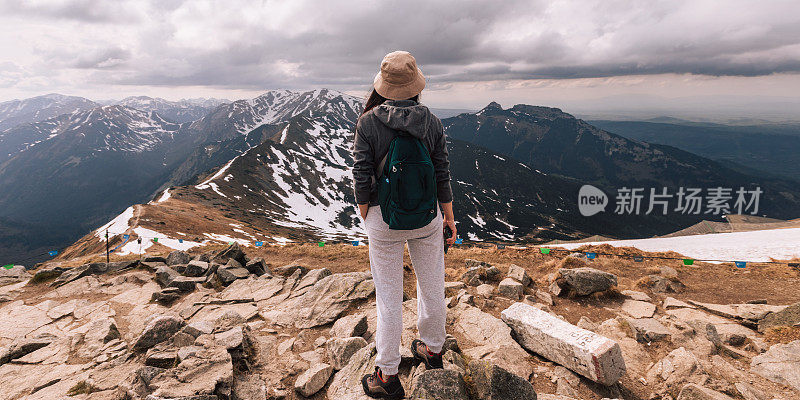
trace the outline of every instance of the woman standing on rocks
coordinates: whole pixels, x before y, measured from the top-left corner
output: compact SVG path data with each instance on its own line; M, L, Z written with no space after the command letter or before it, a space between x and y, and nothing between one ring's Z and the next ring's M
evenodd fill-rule
M399 350L402 330L403 270L404 245L407 244L417 279L418 329L421 339L411 342L411 352L429 368L442 368L441 352L445 339L446 307L444 293L444 241L454 244L456 233L452 204L448 155L441 121L419 102L420 93L425 86L425 79L413 56L406 51L396 51L386 55L374 80L374 88L357 123L353 147L355 196L368 235L370 266L376 289L377 319L375 372L364 377L361 384L369 397L395 399L404 397L404 390L397 376L401 358ZM443 231L448 229L449 236L445 240Z

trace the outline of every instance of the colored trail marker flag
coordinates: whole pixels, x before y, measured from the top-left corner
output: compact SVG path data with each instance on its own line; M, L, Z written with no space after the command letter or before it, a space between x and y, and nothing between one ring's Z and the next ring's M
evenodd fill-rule
M639 256L634 256L633 259L634 262L643 262L644 258L645 257Z
M156 243L158 243L158 238L153 238L153 242Z
M734 261L735 266L738 268L746 268L746 262L742 261Z
M463 239L461 238L456 238L455 243L456 244L461 244L463 243Z
M127 241L128 239L129 241L130 236L129 234L125 234L124 236L123 234L123 239Z
M7 264L9 265L5 265L1 268L8 269L12 269L14 265L15 264Z
M325 243L326 242L320 241L318 244L319 247L324 247Z
M183 239L179 239L179 243L183 243Z
M596 253L592 252L587 252L586 255L587 259L595 259L596 257Z
M359 241L357 240L355 240L351 242L353 246L359 246Z
M540 248L541 255L542 254L548 254L550 253L550 249L546 248Z
M497 244L497 249L504 249L506 246L503 244Z
M694 261L693 259L683 259L683 264L687 266L693 265Z
M256 241L255 244L256 247L260 247L263 246L263 241Z
M58 255L58 251L56 250L52 250L54 251L49 251L48 253L50 257L54 257L54 256Z

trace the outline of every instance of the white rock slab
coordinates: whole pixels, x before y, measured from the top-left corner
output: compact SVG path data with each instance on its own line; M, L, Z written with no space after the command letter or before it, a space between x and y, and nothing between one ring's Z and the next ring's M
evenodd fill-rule
M523 347L594 381L606 385L613 385L627 372L619 344L614 341L590 331L579 328L532 306L519 302L512 305L501 313L501 317L514 331L517 339Z

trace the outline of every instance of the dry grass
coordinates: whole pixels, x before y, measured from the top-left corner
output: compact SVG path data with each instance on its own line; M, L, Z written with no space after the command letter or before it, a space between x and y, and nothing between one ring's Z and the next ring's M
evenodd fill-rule
M84 380L77 383L68 390L67 395L70 396L76 396L82 394L91 394L98 389L93 386Z

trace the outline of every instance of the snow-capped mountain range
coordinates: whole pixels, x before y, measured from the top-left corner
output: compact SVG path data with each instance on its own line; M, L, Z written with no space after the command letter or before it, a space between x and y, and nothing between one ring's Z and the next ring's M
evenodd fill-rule
M4 102L0 102L0 132L20 124L38 122L67 113L88 110L99 106L99 104L88 99L75 96L68 96L57 94L48 94L22 100L13 100Z
M164 103L131 97L127 104L97 107L15 127L0 133L0 150L15 146L0 163L0 221L37 226L43 230L72 227L74 234L93 230L133 204L142 202L122 215L136 215L118 224L130 235L163 235L162 243L242 242L329 239L343 240L364 236L352 197L350 145L356 120L362 109L362 99L328 89L303 92L273 90L252 99L220 104L198 120L178 124L155 109ZM482 110L443 120L449 143L455 202L461 236L471 240L538 241L575 238L595 234L615 237L637 237L668 233L681 228L684 221L655 217L632 217L603 213L588 219L577 214L577 189L589 178L571 171L573 162L586 168L597 157L606 176L622 179L631 171L649 171L674 161L688 172L679 178L691 184L695 171L726 173L707 159L659 147L661 162L641 153L649 144L630 141L600 130L557 109L521 105L505 111L494 102ZM87 249L100 245L95 231L71 249ZM798 210L797 202L783 205ZM625 163L615 163L621 153Z

